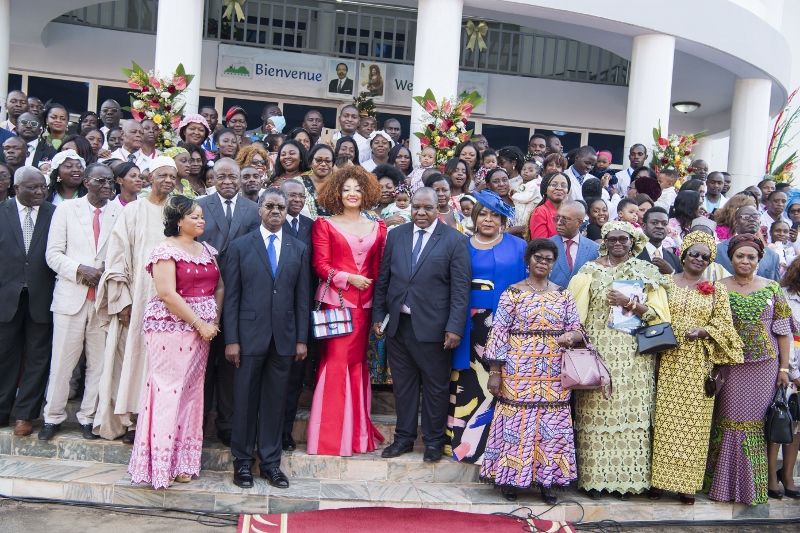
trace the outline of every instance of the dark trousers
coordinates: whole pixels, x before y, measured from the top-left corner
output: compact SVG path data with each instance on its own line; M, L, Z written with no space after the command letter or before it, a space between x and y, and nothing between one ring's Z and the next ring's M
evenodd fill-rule
M10 322L0 322L0 422L8 419L16 398L15 418L19 420L33 420L39 418L45 393L50 367L52 347L53 325L52 321L43 324L35 322L30 315L29 304L29 293L23 289L17 304L17 311ZM2 305L13 305L13 302L3 302ZM23 368L21 378L19 372Z
M296 416L299 400L302 392L307 365L312 364L317 350L317 345L316 341L313 337L309 337L307 347L308 353L306 359L292 363L288 384L283 430L284 434L291 434Z
M217 430L230 430L233 411L234 372L236 367L226 359L224 353L225 349L224 334L221 332L211 341L204 383L204 417L207 417L212 408L215 392L217 400L217 417L215 423Z
M397 422L394 441L404 444L411 444L416 440L418 420L420 385L422 386L422 423L423 441L426 446L442 446L444 442L449 404L449 391L451 360L451 352L443 350L444 334L442 342L431 343L418 341L415 337L409 315L401 314L397 331L395 337L387 336L387 346L388 360L392 371L393 387L397 412Z
M240 365L234 374L234 413L232 421L231 449L234 457L234 467L252 466L253 462L252 454L257 438L258 442L257 448L261 471L280 466L282 451L281 442L287 385L293 357L278 355L273 339L266 353L258 355L242 355Z

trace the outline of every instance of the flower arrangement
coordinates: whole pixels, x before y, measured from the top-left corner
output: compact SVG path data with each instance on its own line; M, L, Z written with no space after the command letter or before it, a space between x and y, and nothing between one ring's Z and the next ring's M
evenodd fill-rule
M657 173L664 169L674 170L678 173L679 179L693 173L692 163L694 159L691 152L700 139L706 135L706 130L695 134L687 134L663 136L660 121L658 127L653 129L654 147L654 153L650 165Z
M354 105L358 108L360 117L368 116L377 120L379 113L375 105L370 92L366 91L362 91L353 99Z
M422 131L414 132L415 136L419 138L421 147L432 146L437 149L436 163L442 165L454 156L456 147L459 143L468 141L471 137L473 130L467 130L468 119L473 109L485 101L476 90L457 99L443 99L439 103L429 88L422 97L418 96L412 97L425 111L421 118L422 126Z
M131 105L123 109L129 110L135 119L140 122L146 119L152 120L158 127L158 137L156 143L157 148L162 149L176 146L181 141L176 130L182 119L182 111L185 104L182 94L195 76L186 74L183 65L179 64L173 74L167 78L160 78L152 71L146 72L133 61L131 69L120 68L121 72L127 76L127 84L134 91L129 91Z
M778 115L769 144L766 165L766 176L778 183L784 182L792 184L793 180L793 169L797 159L797 151L793 152L779 163L778 157L787 145L792 142L797 133L789 133L796 120L800 117L800 105L791 112L790 107L793 99L800 89L796 89L789 97L786 108Z

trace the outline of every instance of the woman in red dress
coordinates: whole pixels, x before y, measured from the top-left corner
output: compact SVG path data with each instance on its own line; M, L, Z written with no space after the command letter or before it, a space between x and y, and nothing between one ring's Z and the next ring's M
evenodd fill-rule
M327 292L323 281L317 290L316 299L322 302L322 309L340 308L339 290L344 304L352 314L353 332L347 335L320 340L320 362L309 421L307 453L312 454L343 456L372 451L384 439L370 421L371 394L369 370L366 357L371 318L372 295L385 245L387 231L384 222L363 213L379 202L381 190L374 176L359 166L347 166L333 173L318 191L317 202L335 215L328 219L318 218L312 228L313 266L317 276L324 281L334 272Z

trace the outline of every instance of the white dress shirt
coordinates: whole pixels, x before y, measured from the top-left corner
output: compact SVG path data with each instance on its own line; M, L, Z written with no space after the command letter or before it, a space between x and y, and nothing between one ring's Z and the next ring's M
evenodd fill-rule
M259 228L262 238L264 241L265 249L269 244L269 238L271 235L275 235L276 237L274 244L275 252L276 256L276 260L279 265L280 259L282 236L282 229L280 229L274 234L264 227L263 223ZM275 265L276 270L278 265Z
M576 176L576 175L580 175L577 170L574 169L574 166L570 166L564 173L569 177L571 183L570 188L569 194L568 196L569 200L583 200L582 185ZM587 173L583 175L584 180L589 177L594 177Z
M615 175L618 181L617 187L619 191L620 197L626 197L628 188L629 188L631 181L631 177L633 170L631 167L618 171Z
M423 240L417 260L422 254L426 245L427 245L435 228L439 220L435 220L429 227L424 229L420 228L414 224L412 238L412 252L417 243L417 241L420 237L417 231L422 230L424 233L420 236ZM407 305L403 304L401 308L401 313L410 314L410 309Z
M645 247L651 259L658 257L664 258L665 254L663 248L663 243L660 247L656 247L650 242L648 242Z
M37 138L32 141L28 142L28 154L25 161L25 165L33 165L34 155L38 146L39 138Z
M236 209L236 205L239 195L237 194L232 197L233 198L228 199L224 198L220 193L216 193L220 200L223 212L225 214L227 209L227 205L226 203L229 199L231 202L231 214L233 218Z
M100 226L102 227L103 216L106 208L108 206L108 202L106 202L103 206L99 208L100 210L99 218ZM95 211L97 208L87 201L87 204L93 220Z
M142 153L140 149L133 153L135 157L134 164L143 172L148 172L149 170L150 157ZM127 151L124 147L121 147L110 154L109 159L117 159L127 161L128 157L132 153Z
M356 132L353 137L356 142L359 152L359 161L362 163L372 158L372 156L369 139Z
M766 236L768 243L772 243L772 237L771 239L770 229L773 223L778 221L773 219L771 215L765 210L761 215L760 226L765 227L766 229ZM778 220L784 222L788 224L791 229L792 223L782 212Z
M26 215L26 206L22 205L15 196L15 200L17 204L19 218L21 227L24 227L24 222ZM39 206L32 206L31 217L35 227L38 215Z
M669 213L671 207L674 203L675 199L677 195L677 191L674 186L667 188L662 190L661 196L655 201L655 205L663 208Z

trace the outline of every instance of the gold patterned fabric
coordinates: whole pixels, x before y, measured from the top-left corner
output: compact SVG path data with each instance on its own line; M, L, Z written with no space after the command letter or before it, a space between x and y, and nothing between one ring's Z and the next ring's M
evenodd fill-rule
M704 295L694 288L686 289L676 286L670 279L667 287L672 326L680 347L660 354L660 366L658 375L652 471L652 486L685 494L693 494L701 489L705 472L715 398L705 396L704 384L712 365L742 364L742 343L734 327L727 291L722 283L714 283L715 295ZM688 341L684 335L693 328L704 328L711 338Z
M655 402L654 357L637 355L637 342L635 336L607 327L610 309L607 298L614 280L643 280L647 298L645 302L649 309L642 318L647 323L659 323L669 321L670 317L663 277L651 263L636 259L630 259L615 267L605 267L595 262L586 263L573 278L568 289L575 299L579 315L595 347L607 366L612 379L613 393L611 400L604 399L600 390L578 390L574 392L576 413L575 428L577 459L580 488L623 492L640 493L650 488L651 468L651 423Z

